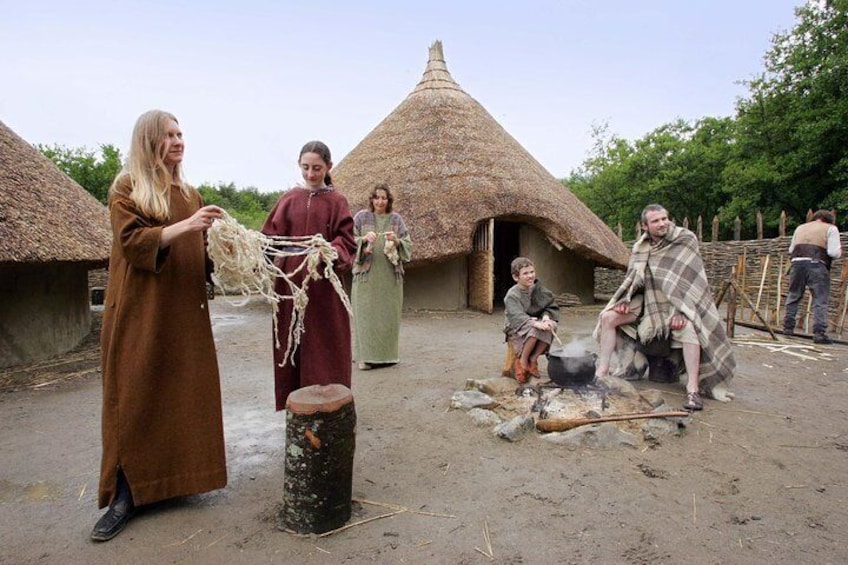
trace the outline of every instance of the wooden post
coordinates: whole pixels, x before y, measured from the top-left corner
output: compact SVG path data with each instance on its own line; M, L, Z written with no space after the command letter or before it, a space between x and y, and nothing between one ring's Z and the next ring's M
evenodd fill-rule
M766 255L764 259L761 258L762 273L754 309L755 312L759 312L760 305L762 299L767 275L769 266L770 255ZM752 313L751 320L753 320L754 313ZM768 320L763 321L767 324Z
M699 215L697 219L697 237L698 241L703 241L703 219L701 215Z
M803 329L805 333L812 333L812 328L810 322L810 318L812 310L812 296L811 292L806 292L807 299L806 303L806 307L803 314Z
M322 533L341 527L351 517L352 478L355 443L356 414L351 390L340 384L306 386L291 393L286 402L287 413L284 488L284 505L280 515L284 528L298 533Z
M684 218L682 226L687 229L689 229L689 220L688 216L686 217L684 217Z
M786 223L787 217L785 211L782 211L780 215L779 224L778 231L779 229L779 236L782 237L786 236Z
M756 218L757 239L762 241L763 237L763 216L761 211L757 211Z
M620 240L623 240L623 230L622 225L619 221L617 224L617 228L616 232Z
M636 223L635 232L635 239L638 240L641 236L642 235L641 228L641 223L637 221Z
M784 267L784 255L781 253L778 271L776 293L775 322L782 325L783 321L781 315L782 286Z
M808 209L806 216L806 220L804 221L808 222L812 221L812 217L814 213L811 209Z
M731 274L730 284L727 290L726 327L727 336L732 339L734 336L737 297L736 286L733 282L735 279L735 267Z
M507 349L505 358L504 362L504 366L502 370L502 377L515 378L515 369L514 367L516 355L515 354L515 350L512 341L507 340Z
M743 247L742 254L737 257L736 279L738 279L737 283L742 290L747 289L747 248ZM745 316L745 304L743 301L739 318L744 320Z
M734 226L733 230L734 236L734 241L741 241L741 219L737 216L734 221Z
M839 314L839 319L836 325L838 335L841 339L844 329L846 317L848 313L848 261L843 261L841 268L840 287L839 295L840 297L840 304L837 311Z
M716 214L712 220L712 224L711 241L716 242L718 241L719 227L719 218Z

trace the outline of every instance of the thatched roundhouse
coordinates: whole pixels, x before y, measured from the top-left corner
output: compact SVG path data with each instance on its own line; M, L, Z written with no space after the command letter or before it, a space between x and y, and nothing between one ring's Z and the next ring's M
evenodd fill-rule
M584 304L593 302L594 266L624 268L629 252L613 232L522 147L478 102L462 90L447 70L440 42L432 44L424 76L412 92L332 170L334 183L348 198L354 211L367 206L369 193L375 182L387 182L396 194L395 209L406 219L415 246L405 285L406 308L455 310L470 307L490 312L513 283L508 267L513 258L520 255L532 257L542 282L555 292L577 295Z
M73 349L91 329L91 315L88 286L88 270L107 264L111 241L111 232L107 210L91 195L57 168L52 162L0 121L0 258L0 368L40 360Z

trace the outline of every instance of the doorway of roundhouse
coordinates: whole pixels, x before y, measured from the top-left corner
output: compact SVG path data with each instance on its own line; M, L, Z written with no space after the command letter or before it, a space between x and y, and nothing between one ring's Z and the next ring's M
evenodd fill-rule
M491 219L479 223L475 231L472 254L469 259L468 272L468 304L470 308L491 313L497 308L503 308L505 294L514 283L510 270L512 260L520 255L520 243L521 223L507 220Z

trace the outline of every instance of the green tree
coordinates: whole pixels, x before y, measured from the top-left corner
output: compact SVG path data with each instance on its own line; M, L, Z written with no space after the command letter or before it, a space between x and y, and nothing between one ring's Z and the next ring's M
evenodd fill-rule
M68 148L58 145L48 146L39 144L35 147L58 166L61 170L84 188L102 203L107 203L109 187L123 165L120 150L111 144L100 145L98 152L84 148Z
M686 217L694 224L698 216L710 220L725 200L722 181L722 172L733 150L734 126L732 119L706 118L692 124L681 120L661 126L633 143L610 134L607 126L595 127L593 149L582 167L564 183L585 203L612 228L621 223L625 237L633 237L642 208L650 202L662 203L680 223Z
M840 218L848 211L848 0L811 1L796 9L797 24L790 32L776 34L765 58L765 69L761 76L747 83L751 95L737 104L737 118L740 135L738 161L727 171L729 210L740 210L752 206L763 210L766 217L775 221L781 210L786 210L795 221L803 221L807 210L821 207L837 209Z
M757 78L746 82L750 94L738 101L734 118L707 117L692 123L681 121L665 124L632 143L609 133L607 125L595 129L593 149L585 163L564 182L598 215L612 227L621 222L627 238L642 206L650 201L664 204L673 217L709 220L718 213L727 236L737 215L743 222L743 237L754 236L757 211L764 212L766 235L775 235L781 211L786 211L794 222L803 221L808 209L835 208L839 219L848 215L848 0L813 0L796 9L796 26L789 32L776 34L764 59L764 72Z
M238 189L233 182L225 183L219 182L216 186L205 183L197 187L206 204L215 204L225 209L240 223L250 229L258 230L262 225L272 207L279 197L280 192L260 193L256 187L250 187L243 189Z

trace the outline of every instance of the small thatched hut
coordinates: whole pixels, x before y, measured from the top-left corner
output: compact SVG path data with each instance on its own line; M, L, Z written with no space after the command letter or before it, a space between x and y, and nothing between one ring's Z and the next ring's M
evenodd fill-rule
M73 349L87 334L92 326L88 286L88 270L107 264L112 239L107 209L91 195L57 168L52 162L0 121L0 258L0 368L39 360Z
M541 281L555 292L577 295L584 304L593 302L594 266L624 268L629 252L612 231L526 151L477 101L463 91L447 70L440 41L433 43L423 77L411 94L370 133L332 171L335 185L347 196L354 211L367 206L369 192L376 182L387 182L396 194L396 210L405 217L415 246L405 285L405 307L413 309L461 309L470 307L490 312L513 283L509 269L512 258L521 255L533 258Z

